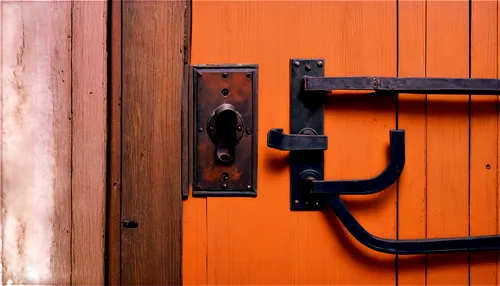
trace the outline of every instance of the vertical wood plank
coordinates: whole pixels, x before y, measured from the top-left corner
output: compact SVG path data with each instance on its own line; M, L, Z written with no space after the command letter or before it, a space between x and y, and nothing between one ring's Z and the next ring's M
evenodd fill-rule
M398 129L406 129L406 161L404 169L400 177L398 187L398 239L424 239L426 235L426 115L426 97L421 95L407 94L400 94L398 104ZM416 1L399 1L398 10L398 36L399 41L398 76L403 77L425 77L426 11L426 0ZM402 285L425 285L425 256L398 256L398 283Z
M107 1L73 1L72 89L73 132L72 137L72 234L72 284L104 284L104 253L106 178L107 124L107 59L106 47Z
M498 154L497 143L497 96L490 96L472 95L471 99L470 122L470 236L497 234L497 220L496 216L497 200L497 171L496 161ZM471 10L471 77L490 77L494 78L498 76L497 69L498 62L497 53L498 49L497 38L497 32L498 14L496 1L472 0ZM497 285L497 255L494 251L485 253L471 253L470 262L470 285Z
M52 266L53 279L51 283L62 285L70 284L71 268L71 215L72 210L71 202L71 105L71 2L67 1L51 2L51 8L48 12L52 17L51 24L54 30L52 41L53 49L51 56L51 89L54 96L54 104L53 108L54 116L54 149L56 153L55 161L54 200L54 221L53 226L54 230ZM34 25L39 26L41 21L34 21Z
M181 284L181 227L182 223L181 172L181 100L183 80L185 1L124 1L122 13L122 77L122 215L124 219L138 222L138 228L122 229L122 267L121 282L126 285L137 284Z
M1 1L1 58L2 62L1 109L1 160L2 178L0 186L2 199L2 285L17 284L70 284L71 263L70 258L70 220L71 206L70 202L71 180L71 49L71 3L66 1L56 2L43 2Z
M433 95L428 97L427 114L427 238L467 236L469 232L468 221L469 193L469 107L467 95ZM427 48L426 71L428 77L469 77L469 1L436 1L428 0L427 5ZM467 252L466 253L428 255L427 284L432 285L460 285L467 284L469 277Z
M107 263L107 283L110 285L121 285L120 281L121 277L121 249L121 223L120 225L121 199L121 83L121 51L122 47L121 34L122 27L121 16L122 0L112 0L110 8L111 20L108 25L112 25L108 30L111 32L109 45L111 46L110 61L111 72L110 77L109 112L110 123L109 128L109 142L108 185L107 210L107 232L106 247L107 251L106 255Z

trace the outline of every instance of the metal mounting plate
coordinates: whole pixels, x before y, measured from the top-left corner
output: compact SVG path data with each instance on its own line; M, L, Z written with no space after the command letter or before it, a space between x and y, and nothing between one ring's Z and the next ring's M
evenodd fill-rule
M324 59L290 59L290 134L299 134L304 128L311 128L319 135L324 135L324 110L323 103L316 101L322 96L311 96L309 100L303 97L302 88L303 76L324 76ZM290 192L290 210L318 210L323 208L321 200L316 199L313 195L309 194L300 181L302 172L309 170L314 170L322 180L324 173L324 156L323 151L294 151L290 152L290 180L291 187Z
M257 181L257 76L258 65L231 65L219 64L221 65L197 65L193 67L193 168L193 196L246 196L255 197L257 193L256 185ZM218 156L215 142L217 135L215 126L214 113L217 108L228 104L233 106L238 114L236 136L238 141L234 149L234 161L228 165L217 160Z

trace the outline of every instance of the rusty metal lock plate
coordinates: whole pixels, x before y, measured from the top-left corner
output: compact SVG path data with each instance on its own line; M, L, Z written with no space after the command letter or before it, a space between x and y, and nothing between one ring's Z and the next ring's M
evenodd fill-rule
M193 67L193 130L194 134L193 147L193 196L256 196L257 164L257 65L198 65Z

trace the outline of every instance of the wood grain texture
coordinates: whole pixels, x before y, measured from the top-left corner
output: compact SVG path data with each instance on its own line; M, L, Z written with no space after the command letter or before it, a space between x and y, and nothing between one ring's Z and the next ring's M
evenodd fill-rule
M470 236L498 234L497 223L497 163L498 151L497 100L496 96L471 95L470 108L470 170L470 185L469 190L470 202L469 206L470 216ZM470 57L471 77L481 77L494 78L498 77L498 57L497 26L498 20L497 1L491 1L473 0L471 6L471 22ZM470 259L470 285L497 285L497 252L488 252L486 253L472 253Z
M108 155L109 160L108 164L107 205L107 222L106 226L107 232L106 246L107 272L107 281L108 285L120 285L121 273L121 223L121 150L121 51L122 47L121 36L122 23L121 18L122 9L121 11L122 0L114 0L110 2L110 11L111 18L108 25L112 26L107 30L111 32L111 50L109 56L111 71L110 82L109 105L109 150Z
M53 255L51 268L53 277L51 283L62 285L70 284L71 268L71 215L67 215L72 213L71 202L71 113L71 2L51 2L49 12L52 16L51 25L54 29L53 36L51 42L54 48L51 54L52 63L51 68L51 89L54 95L54 146L56 154L55 159L54 202L54 236L52 250ZM37 26L41 22L36 22Z
M398 189L398 239L426 239L426 143L426 95L400 94L398 102L398 129L406 130L406 159L405 166L399 180ZM399 1L398 10L398 40L398 77L425 77L426 71L425 55L426 35L426 1ZM425 285L425 271L426 263L424 254L413 256L398 256L398 284L403 285Z
M469 186L469 97L465 95L433 95L428 97L427 112L427 238L467 236L469 232ZM428 77L469 77L469 3L465 1L427 1L427 36L426 73ZM427 284L432 285L461 285L469 283L468 253L428 255Z
M2 1L0 16L2 74L1 97L1 164L2 171L0 184L2 203L2 285L13 284L69 284L71 271L70 248L71 130L70 112L71 108L71 2L38 2Z
M386 285L395 283L394 256L375 253L353 241L331 212L290 212L289 207L289 170L286 154L266 148L266 132L273 127L288 129L289 117L288 95L289 57L321 57L326 59L326 75L396 75L396 1L313 1L264 2L228 1L193 1L192 64L223 63L259 63L259 179L258 184L259 194L257 198L208 198L207 211L207 284L268 284L319 284L323 285L368 284ZM388 161L389 129L395 128L395 98L349 98L344 96L335 99L326 112L324 132L330 136L330 148L326 153L325 170L327 178L363 178L375 175L384 169ZM396 188L392 187L380 195L368 196L363 201L348 199L348 206L365 227L377 235L395 238L396 212L395 208ZM184 204L185 214L200 211L204 200L190 197ZM195 274L195 267L185 267L184 272L185 278ZM195 236L195 230L185 229L184 236ZM197 259L202 259L204 254L200 251ZM184 251L189 251L189 246L185 244Z
M122 267L121 282L126 285L135 284L181 284L181 226L182 222L181 173L181 100L183 80L184 36L184 16L186 3L182 1L124 1L122 13L122 150L122 215L124 219L136 221L138 228L122 230Z
M104 284L104 254L106 183L107 133L107 56L106 49L107 1L73 1L72 68L72 109L73 117L72 151L73 155L72 180L72 273L71 280L72 284Z

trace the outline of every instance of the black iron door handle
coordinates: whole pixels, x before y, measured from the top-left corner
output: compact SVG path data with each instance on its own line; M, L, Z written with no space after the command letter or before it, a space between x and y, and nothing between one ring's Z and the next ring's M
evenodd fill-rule
M268 134L268 147L276 149L290 151L290 205L292 211L320 210L325 206L330 207L352 236L365 246L380 252L395 254L423 254L474 251L500 250L500 235L456 237L450 238L398 240L376 237L365 230L349 211L342 201L339 195L357 195L372 194L386 189L394 183L402 173L405 162L405 130L390 130L391 159L386 169L375 178L360 180L345 180L335 181L323 179L324 156L322 151L327 147L327 138L323 135L324 115L323 105L326 91L337 90L373 90L378 94L391 96L398 93L437 94L470 94L493 95L500 94L500 79L439 78L339 77L324 77L324 59L290 59L290 119L291 135L283 134L283 129L271 129Z
M402 255L446 253L455 252L481 251L500 250L500 236L496 235L482 236L457 237L449 238L425 239L417 239L399 240L380 238L371 234L365 230L349 211L338 195L330 195L321 197L335 213L341 222L352 236L362 244L374 250L385 253Z

